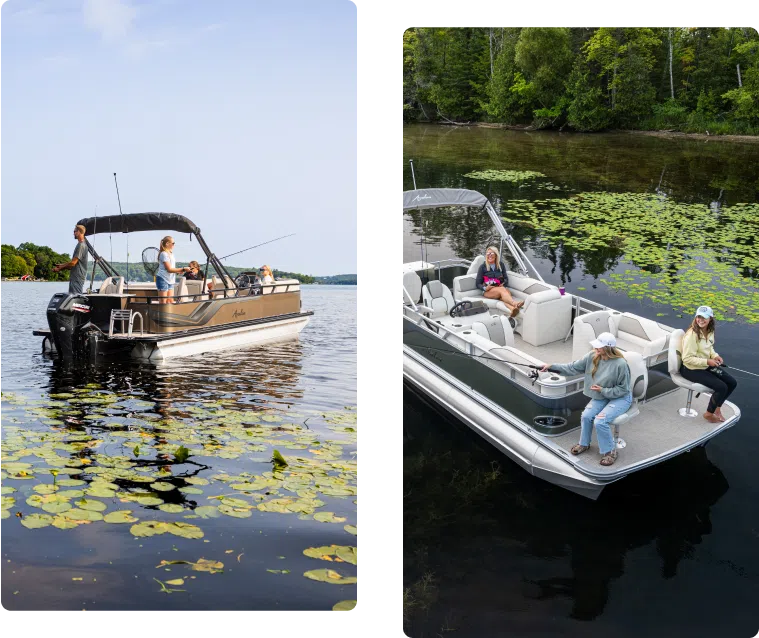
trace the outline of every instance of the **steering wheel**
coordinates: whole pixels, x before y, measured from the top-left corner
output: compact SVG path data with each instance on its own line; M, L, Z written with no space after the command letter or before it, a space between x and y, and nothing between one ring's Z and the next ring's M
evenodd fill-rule
M240 274L235 278L234 282L238 288L250 288L251 284L250 278L244 274Z
M452 319L463 315L459 313L461 313L472 308L473 306L472 302L468 300L464 300L455 304L449 312L449 315Z

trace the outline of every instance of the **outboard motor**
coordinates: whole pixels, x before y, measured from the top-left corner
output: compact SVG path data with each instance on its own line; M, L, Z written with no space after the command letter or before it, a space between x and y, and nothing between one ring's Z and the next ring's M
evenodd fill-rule
M81 341L79 332L82 326L89 322L92 307L86 296L61 292L54 295L49 303L47 310L47 318L56 350L65 359L71 359L81 355Z

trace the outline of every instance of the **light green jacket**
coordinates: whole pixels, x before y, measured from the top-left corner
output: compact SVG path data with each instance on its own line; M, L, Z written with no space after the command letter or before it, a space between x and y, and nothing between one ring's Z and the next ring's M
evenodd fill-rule
M690 328L685 334L682 340L682 351L681 356L683 364L689 369L694 370L702 370L708 367L707 360L715 358L718 354L714 349L714 333L709 334L708 339L698 339L696 333Z

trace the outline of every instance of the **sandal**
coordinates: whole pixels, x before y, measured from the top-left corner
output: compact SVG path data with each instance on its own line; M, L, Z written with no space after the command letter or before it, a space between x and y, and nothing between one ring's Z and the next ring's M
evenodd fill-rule
M516 308L519 309L520 309L525 305L525 301L518 301L516 304Z
M609 466L613 464L617 458L618 455L617 450L612 450L602 456L600 463L603 466Z
M512 318L516 316L519 312L519 307L517 307L515 306L511 311L510 318Z
M570 450L571 454L576 455L578 455L586 451L591 447L587 446L578 444L573 446Z

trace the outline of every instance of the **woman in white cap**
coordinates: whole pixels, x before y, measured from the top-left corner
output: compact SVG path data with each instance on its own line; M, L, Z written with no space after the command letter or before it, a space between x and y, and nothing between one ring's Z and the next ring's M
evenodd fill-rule
M691 325L685 333L682 340L682 364L679 373L687 380L707 386L713 390L707 409L703 416L708 422L717 423L725 420L720 407L737 386L737 382L726 370L720 367L724 361L714 349L714 343L715 323L712 309L707 306L700 306L697 310Z
M629 367L620 350L616 349L616 339L611 333L605 332L589 343L594 348L586 356L570 364L546 364L541 371L549 370L570 376L584 373L584 394L591 399L581 415L581 434L579 443L571 448L570 452L574 455L578 455L590 449L592 426L595 424L602 466L612 465L617 457L617 451L610 425L614 419L628 410L632 402L631 380Z

